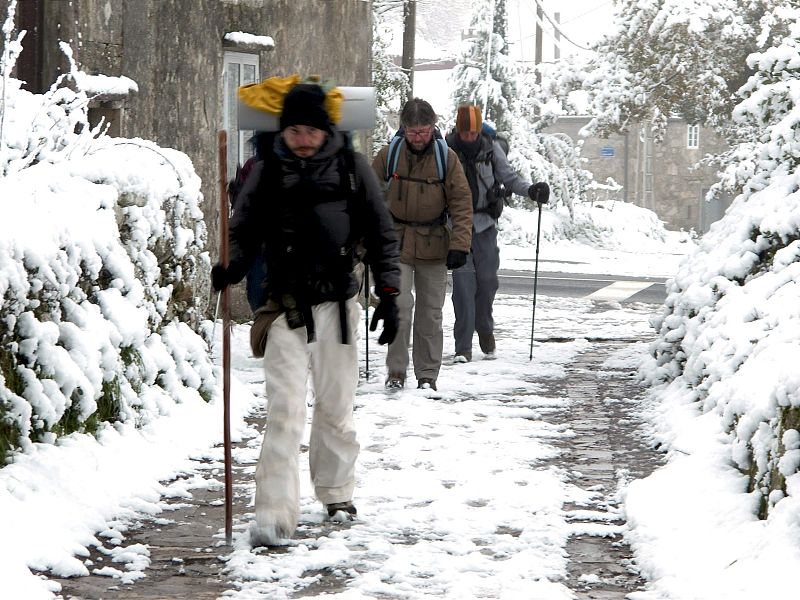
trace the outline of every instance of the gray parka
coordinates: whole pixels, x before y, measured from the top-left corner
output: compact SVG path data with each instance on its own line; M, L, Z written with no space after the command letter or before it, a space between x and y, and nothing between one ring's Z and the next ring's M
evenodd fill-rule
M454 130L446 138L448 145L455 151L465 170L467 161L474 161L476 166L478 185L478 197L473 199L473 228L476 233L484 231L495 225L496 221L488 213L481 211L488 206L487 191L493 187L496 179L503 183L505 187L518 195L527 196L531 183L519 175L512 169L504 152L499 144L486 134L480 134L480 147L474 158L467 158L461 150L463 146Z

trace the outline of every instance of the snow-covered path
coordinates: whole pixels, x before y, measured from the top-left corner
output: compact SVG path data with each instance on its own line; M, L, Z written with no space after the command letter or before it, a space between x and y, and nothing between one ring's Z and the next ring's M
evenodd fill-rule
M575 529L563 507L568 504L590 506L596 494L573 485L569 474L552 462L574 433L550 417L571 407L563 377L565 366L587 347L586 335L630 339L643 333L644 312L611 307L605 311L584 300L539 299L537 337L575 337L572 343L535 343L533 361L529 361L530 304L527 299L501 297L498 302L498 340L501 353L496 361L483 360L476 347L474 363L454 366L446 355L437 394L409 388L388 394L383 388L382 348L371 344L371 380L360 385L356 413L361 445L355 501L359 509L359 521L343 527L325 525L320 504L313 499L305 461L301 461L304 487L300 529L288 548L280 551L250 550L245 532L248 514L238 516L227 574L242 586L233 598L288 598L300 589L333 579L342 587L332 598L544 598L557 600L575 597L565 584L568 559L564 546ZM255 389L263 379L258 363L240 355L238 377L251 380ZM258 437L235 458L244 462L256 462Z
M371 340L371 378L360 385L355 407L361 445L355 498L360 518L349 525L331 524L324 519L321 505L313 498L304 454L301 460L302 504L300 526L287 547L251 550L245 529L252 516L253 477L263 425L263 373L260 363L247 355L247 326L235 326L232 343L236 403L253 406L253 415L236 428L234 548L224 546L221 453L218 448L204 453L180 478L164 487L163 512L153 520L141 515L144 526L85 560L116 580L88 577L63 581L65 597L159 598L178 593L200 598L273 599L301 597L356 598L473 598L562 600L589 597L580 594L609 585L609 567L624 571L624 564L600 564L610 545L584 560L569 556L622 531L617 492L624 479L607 458L615 449L602 447L587 414L589 401L597 388L596 377L575 361L588 353L595 355L593 366L630 370L643 346L633 340L647 334L646 319L650 306L596 304L588 300L538 299L536 337L534 348L534 360L529 362L530 300L500 295L497 304L498 359L485 361L476 346L474 363L455 365L447 352L436 395L411 388L389 393L382 387L384 350ZM625 402L625 398L601 399L595 410L604 411L604 402ZM586 338L603 338L612 342L601 347ZM448 302L445 323L453 323Z

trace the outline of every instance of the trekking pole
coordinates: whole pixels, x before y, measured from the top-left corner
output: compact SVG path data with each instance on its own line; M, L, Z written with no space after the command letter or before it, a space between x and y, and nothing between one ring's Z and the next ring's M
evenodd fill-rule
M223 433L225 480L225 524L226 542L230 546L232 537L232 500L233 496L230 424L230 322L229 288L227 285L221 292L222 304L223 334L222 342L223 392ZM227 190L227 134L225 130L220 130L218 135L220 200L220 256L223 266L227 268L229 261L228 220L229 212L229 204Z
M369 268L368 264L364 263L365 271L364 270L365 307L365 380L369 382L369 319L368 314L370 301L369 278Z
M529 360L532 360L534 335L535 315L537 291L538 277L539 248L540 244L541 214L542 216L542 203L538 202L538 190L536 192L538 209L537 232L536 244L535 263L534 285L533 296L533 305L531 330L530 349Z

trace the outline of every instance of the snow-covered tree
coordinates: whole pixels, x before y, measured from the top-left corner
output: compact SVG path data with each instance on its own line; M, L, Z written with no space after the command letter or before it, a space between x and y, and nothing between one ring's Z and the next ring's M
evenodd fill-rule
M452 75L453 85L453 114L458 104L469 103L481 106L485 119L494 123L499 131L510 132L512 120L510 106L516 93L515 83L517 76L516 66L508 55L508 49L504 35L507 29L507 17L505 0L479 0L474 10L469 31L469 36L462 45L462 50ZM487 62L489 69L489 76L487 79Z
M373 145L372 152L377 152L387 141L396 127L391 121L392 117L398 114L403 101L407 97L409 84L407 75L395 65L388 55L387 50L391 36L391 31L385 21L387 12L393 8L397 8L396 4L403 4L395 0L385 0L373 3L373 84L376 95L376 126L373 132L372 141Z
M562 134L546 134L543 130L554 122L556 115L537 100L537 87L534 80L535 76L531 73L517 81L519 89L528 91L516 98L511 107L511 114L514 116L509 137L511 149L509 153L509 161L516 171L529 177L533 181L547 181L551 189L551 203L564 205L568 210L570 215L574 216L574 203L586 200L586 193L592 181L592 174L583 168L583 161L580 155L581 141L573 140ZM516 198L512 201L515 205L531 208L535 207L533 201L527 198Z
M797 172L800 167L800 44L797 37L798 25L798 9L787 2L777 7L762 20L758 39L766 41L772 38L774 30L781 32L791 28L791 32L776 45L747 57L747 67L755 71L738 93L744 98L732 112L733 122L730 129L736 132L737 144L717 160L724 167L718 188L743 192L744 198L769 186L773 179Z
M657 141L664 133L668 117L679 114L689 122L725 129L736 101L735 93L751 74L745 60L754 47L766 45L786 30L777 23L765 30L763 21L773 19L779 6L792 4L794 0L620 0L613 32L596 44L594 57L585 62L562 62L560 70L548 82L549 92L563 99L570 90L581 89L589 94L589 111L595 118L593 126L599 133L624 131L633 123L651 123Z

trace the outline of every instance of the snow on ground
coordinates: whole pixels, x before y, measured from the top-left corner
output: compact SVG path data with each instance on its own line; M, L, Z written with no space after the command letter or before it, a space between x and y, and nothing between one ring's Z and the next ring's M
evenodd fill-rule
M380 571L357 580L364 597L381 586L381 577L388 578L395 590L412 590L426 580L437 590L453 589L451 598L467 598L466 589L509 595L534 581L541 598L569 598L562 584L551 583L565 570L561 549L569 532L557 507L581 493L565 484L560 472L535 467L553 453L550 438L567 434L550 426L542 415L569 400L545 385L586 344L582 340L560 345L529 363L530 298L504 297L497 305L498 332L502 353L497 361L477 361L459 370L448 364L439 379L444 401L432 402L414 389L388 398L382 388L382 358L376 339L370 343L375 378L358 390L358 419L362 448L357 500L364 524L348 529L350 538L318 540L325 553L314 552L314 560L344 568L349 547L364 545L358 556L368 567L382 555ZM34 444L34 450L0 471L0 514L16 516L3 522L0 540L0 596L25 599L52 598L58 591L29 569L49 570L58 575L78 575L96 567L84 564L82 557L97 538L120 543L119 568L108 567L102 572L131 582L145 572L147 549L125 549L125 530L141 515L156 515L165 507L159 495L170 493L163 483L179 473L192 472L190 459L207 458L220 461L221 405L196 402L176 406L174 412L138 430L125 426L110 427L96 440L80 433L64 437L54 444ZM591 313L591 300L549 299L541 295L537 303L536 335L585 335L603 330L610 336L630 337L648 332L644 319L615 310ZM286 585L287 570L310 566L307 559L296 563L309 549L293 548L292 560L251 562L239 539L230 566L252 588ZM241 420L261 402L246 386L247 373L236 371L233 379L234 439L252 436ZM605 259L587 246L581 258L578 245L565 246L555 241L550 246L552 262L570 253L584 272L608 272ZM483 557L474 540L487 536L507 544L509 561ZM647 275L648 263L635 254L608 251L620 265ZM420 545L398 548L385 541L411 530L419 531ZM242 333L237 331L238 354L234 354L234 368L252 368ZM322 517L316 502L305 493L302 516L309 525ZM452 355L452 312L449 298L446 304L446 358ZM277 568L281 583L258 581ZM524 523L518 536L500 533ZM140 558L127 565L131 554ZM502 256L514 254L505 246Z
M566 365L589 344L584 337L598 332L612 339L641 335L648 327L638 310L599 310L587 299L541 298L537 310L537 336L575 336L574 342L534 346L534 359L529 362L530 298L503 295L497 301L499 354L497 360L483 360L476 341L473 363L452 365L452 304L445 304L445 358L437 393L414 389L414 377L409 375L408 388L388 394L383 387L385 349L371 341L372 379L360 386L356 404L356 418L362 450L359 458L355 498L360 518L350 526L319 534L323 517L321 504L314 500L305 455L301 461L302 503L300 533L284 552L251 551L246 534L247 514L235 528L233 553L228 566L243 588L231 598L283 598L313 582L316 572L342 572L348 581L347 591L325 597L353 600L379 597L471 599L486 598L567 600L574 597L563 581L568 563L563 549L572 530L562 506L566 503L588 504L594 495L567 482L567 473L547 463L559 453L553 442L572 436L569 430L548 420L548 414L570 408L571 402L559 383ZM254 464L259 453L257 444L242 453L239 458ZM261 377L257 361L246 359L243 364L255 370L252 379Z

